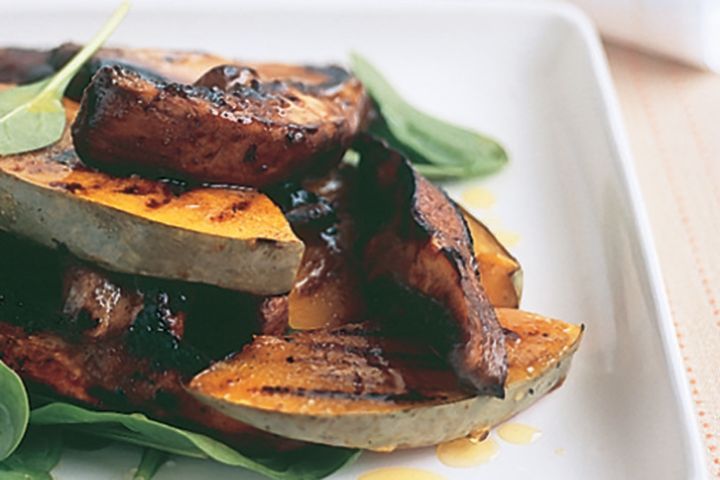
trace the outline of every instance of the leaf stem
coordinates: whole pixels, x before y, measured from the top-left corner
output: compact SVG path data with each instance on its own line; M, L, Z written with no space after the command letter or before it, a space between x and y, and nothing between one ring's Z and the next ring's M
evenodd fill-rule
M119 25L126 15L130 7L130 0L123 0L110 18L100 30L97 35L78 52L72 58L52 79L45 87L38 98L59 90L63 93L76 71L88 60L107 39Z

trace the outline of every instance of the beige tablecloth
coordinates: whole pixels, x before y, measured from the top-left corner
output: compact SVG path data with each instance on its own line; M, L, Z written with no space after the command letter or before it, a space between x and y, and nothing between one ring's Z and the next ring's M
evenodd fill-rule
M686 371L701 433L705 442L709 467L713 477L720 478L720 147L720 75L715 75L608 44L607 51L652 226Z

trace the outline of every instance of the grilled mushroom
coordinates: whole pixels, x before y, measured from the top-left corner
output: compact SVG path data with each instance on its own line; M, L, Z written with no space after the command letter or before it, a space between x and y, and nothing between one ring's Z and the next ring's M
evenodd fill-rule
M76 150L83 160L90 165L133 171L159 170L200 182L224 183L262 187L288 179L311 170L324 170L338 161L363 124L368 106L368 99L360 82L338 66L321 68L280 65L266 65L255 68L231 65L212 68L193 85L163 82L122 66L105 66L98 71L85 91L80 110L72 130Z

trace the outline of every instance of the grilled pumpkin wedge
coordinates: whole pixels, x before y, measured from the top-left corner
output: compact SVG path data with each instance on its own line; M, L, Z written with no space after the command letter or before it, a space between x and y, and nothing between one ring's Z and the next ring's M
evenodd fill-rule
M507 367L502 332L492 307L483 289L468 227L456 206L440 188L432 184L415 170L407 159L380 140L365 135L355 146L361 153L359 168L359 190L367 201L360 220L363 239L363 259L368 281L384 286L376 289L380 296L393 284L428 297L445 311L448 315L432 315L413 326L416 330L435 329L435 348L444 352L459 377L479 393L502 397ZM414 315L399 314L388 317L390 322L407 329L409 321L416 320ZM394 304L391 297L377 302L383 310Z
M264 295L283 294L291 288L304 251L303 243L295 236L281 211L267 196L251 189L200 188L175 194L169 184L134 177L117 178L83 168L72 146L70 135L67 131L62 139L52 147L24 154L0 157L0 229L27 237L49 247L66 248L75 256L114 271L204 283L230 289ZM71 122L77 111L77 104L66 100L66 111Z
M486 431L522 410L562 383L581 338L583 327L513 309L497 309L497 316L504 329L509 366L505 399L474 395L459 386L456 376L424 343L396 338L382 338L377 330L362 324L353 324L333 329L298 333L284 337L260 336L235 357L215 365L192 380L189 389L197 398L228 416L284 437L332 445L385 451L394 449L426 446Z
M522 294L523 280L523 272L520 264L507 250L494 235L492 231L465 209L459 206L470 231L473 241L473 249L480 271L481 282L491 304L496 307L518 308Z
M291 328L303 330L336 326L363 319L365 306L362 269L356 255L355 246L357 241L356 222L352 213L354 198L363 196L357 193L357 170L349 165L334 170L319 178L308 178L303 181L303 188L312 194L323 199L330 205L334 215L334 221L330 227L320 232L316 231L305 232L301 229L296 231L307 247L295 284L288 297L289 309L289 324Z

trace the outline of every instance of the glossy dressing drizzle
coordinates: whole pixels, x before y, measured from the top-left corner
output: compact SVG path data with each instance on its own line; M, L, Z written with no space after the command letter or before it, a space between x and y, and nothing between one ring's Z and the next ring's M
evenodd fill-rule
M371 471L363 474L358 477L358 480L446 480L444 476L433 472L417 468L399 467L388 467Z
M472 208L479 208L486 209L492 207L496 201L492 192L482 187L472 187L463 191L461 194L462 203L466 206Z
M527 425L516 423L506 423L497 428L496 432L499 437L506 442L521 445L526 445L534 442L541 434L539 430L533 427Z
M499 447L496 441L492 437L488 437L480 441L469 438L464 438L444 443L437 446L436 451L437 456L440 461L447 466L459 468L467 468L490 462L493 459L499 454Z
M490 211L482 215L482 222L489 227L500 242L506 247L515 247L520 241L520 234L503 228L502 222L498 216L492 213L491 208L496 204L496 198L492 192L482 187L477 186L468 188L461 192L460 196L462 205L467 208L473 209L485 209Z
M506 247L513 247L517 245L520 241L520 236L518 233L507 230L498 230L494 232L499 241Z

